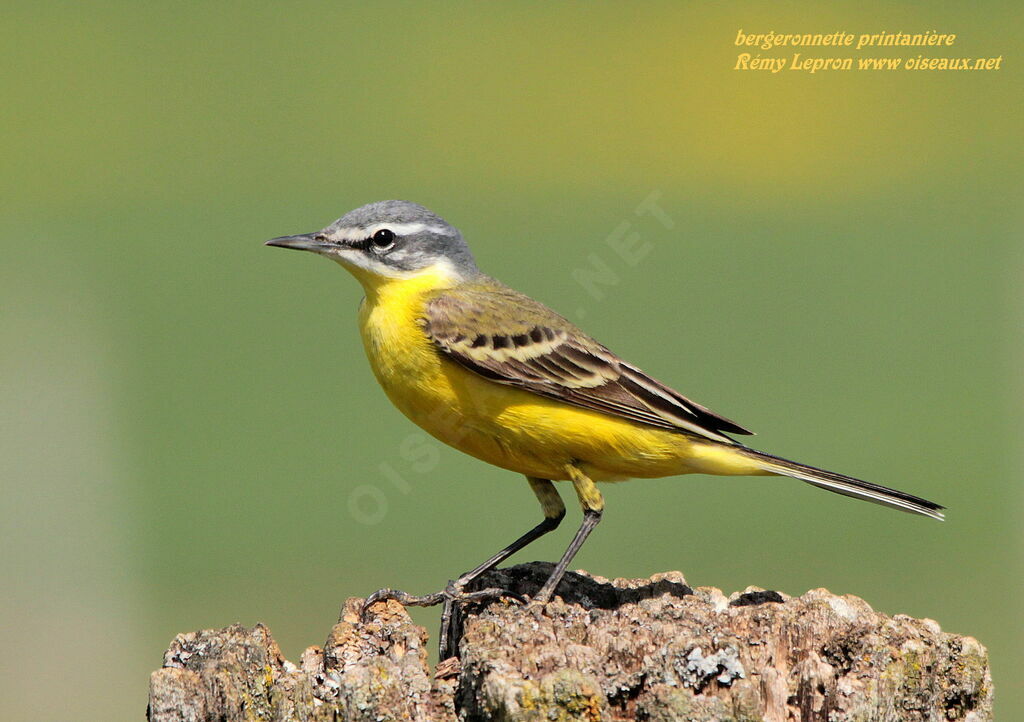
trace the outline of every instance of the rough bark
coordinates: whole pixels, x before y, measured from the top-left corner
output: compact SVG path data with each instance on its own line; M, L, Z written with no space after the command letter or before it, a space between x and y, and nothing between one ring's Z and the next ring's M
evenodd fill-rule
M460 654L431 670L427 662L428 635L394 602L379 603L360 621L361 599L348 599L324 646L308 648L297 666L285 660L265 626L243 629L240 625L179 635L166 652L163 667L152 674L148 715L150 722L272 720L564 720L825 721L829 722L991 720L993 691L986 650L973 638L942 632L937 622L876 613L861 599L814 589L797 598L753 588L726 598L717 588L688 588L681 574L673 572L642 580L608 580L579 573L567 574L554 601L540 608L503 601L467 607L458 628ZM551 565L536 563L495 571L480 581L481 586L499 586L526 596L540 587Z

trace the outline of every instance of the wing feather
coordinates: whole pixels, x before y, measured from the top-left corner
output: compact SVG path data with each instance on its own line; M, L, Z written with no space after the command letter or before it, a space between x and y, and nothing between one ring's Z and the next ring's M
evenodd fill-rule
M726 443L737 443L722 433L748 434L752 432L698 404L632 366L543 305L490 279L486 285L438 293L427 305L422 323L425 333L444 356L474 372L497 383L520 387L538 395L655 427L692 433Z

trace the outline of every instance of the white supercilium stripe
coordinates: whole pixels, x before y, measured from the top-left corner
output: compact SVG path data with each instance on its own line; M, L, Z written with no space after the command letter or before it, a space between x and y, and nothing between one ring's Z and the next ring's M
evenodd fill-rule
M359 241L371 237L379 230L389 229L397 236L408 236L426 231L437 234L446 235L450 233L449 229L441 226L433 226L422 222L404 223L391 223L385 222L371 225L365 228L356 227L335 229L329 233L329 239L336 241Z

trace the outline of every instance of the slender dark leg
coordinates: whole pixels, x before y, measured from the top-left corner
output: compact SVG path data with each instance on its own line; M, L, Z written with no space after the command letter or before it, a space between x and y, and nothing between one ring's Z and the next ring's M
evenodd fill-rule
M513 554L559 526L565 515L564 507L557 517L547 517L532 529L485 561L472 570L463 574L450 585L457 589L461 589L485 573L489 571Z
M552 482L545 479L527 477L530 485L542 506L545 519L525 534L473 569L448 584L444 590L433 594L417 597L398 590L382 589L371 594L363 604L363 613L375 602L392 598L406 606L433 606L444 602L445 608L442 617L441 644L444 653L451 627L453 602L476 601L503 596L516 596L499 589L487 589L466 593L464 587L535 540L558 527L565 515L565 507Z
M461 604L474 601L483 601L505 596L524 601L516 594L497 588L488 588L472 592L463 591L467 585L499 564L507 558L545 534L557 528L564 517L565 511L563 507L558 517L548 517L525 534L472 570L449 582L445 589L433 594L417 597L398 590L382 589L370 595L363 604L363 613L375 602L391 598L406 606L433 606L443 603L439 641L439 659L444 660L451 656L457 643L456 629L460 627L459 618Z
M542 604L548 601L564 575L567 568L589 535L601 520L604 506L603 497L593 481L574 466L569 466L569 473L583 509L584 518L576 534L546 582L533 598L533 602Z
M540 604L547 602L562 579L568 566L591 532L601 520L603 511L599 510L585 510L583 520L575 536L548 579L543 586L531 600Z

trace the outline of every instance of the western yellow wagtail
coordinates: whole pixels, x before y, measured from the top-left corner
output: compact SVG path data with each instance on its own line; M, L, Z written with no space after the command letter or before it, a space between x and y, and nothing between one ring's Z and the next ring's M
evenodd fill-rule
M377 380L400 411L439 440L484 461L525 475L543 510L544 519L531 530L438 593L421 598L383 589L366 602L390 596L410 605L481 597L464 592L466 585L536 539L558 527L566 509L552 481L571 481L582 507L584 521L534 601L549 600L572 559L601 518L605 502L595 482L692 474L789 476L827 490L941 520L941 505L910 494L753 450L726 435L752 432L692 401L627 362L546 306L482 273L458 230L423 206L403 201L382 201L353 210L319 232L275 238L268 245L315 252L339 263L356 277L366 292L358 314L364 347Z

